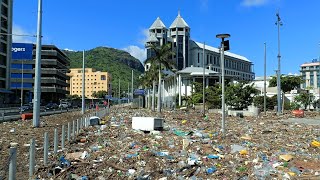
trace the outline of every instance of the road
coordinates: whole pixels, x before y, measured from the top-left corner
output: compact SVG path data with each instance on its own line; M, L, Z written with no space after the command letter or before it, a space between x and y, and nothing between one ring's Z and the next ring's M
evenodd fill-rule
M8 121L12 121L16 120L21 119L21 116L19 111L15 112L12 112L2 113L0 117L0 123ZM75 111L79 111L80 109L81 108L77 108L73 109L64 109L48 110L45 111L43 109L40 113L40 116L44 116L49 115L62 113L66 112ZM31 112L32 114L32 111Z

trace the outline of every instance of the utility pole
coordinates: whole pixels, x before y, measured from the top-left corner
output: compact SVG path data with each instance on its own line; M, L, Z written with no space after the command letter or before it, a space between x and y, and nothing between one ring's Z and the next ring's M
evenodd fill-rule
M264 115L266 115L266 41L264 44Z
M83 56L82 71L82 114L85 114L85 50L83 50Z
M40 125L40 111L41 91L41 51L42 47L41 43L42 33L42 0L38 0L38 15L37 30L37 34L36 53L35 71L34 90L34 98L33 117L33 127L39 127Z
M278 31L278 54L277 59L278 57L278 62L277 79L277 106L278 104L277 111L278 109L277 113L278 117L282 112L281 103L281 68L280 64L281 60L280 47L280 26L284 25L283 24L280 17L279 12L279 10L276 14L277 18L277 22L275 24L277 25Z
M230 37L230 34L220 34L216 35L216 37L221 39L221 52L220 50L221 58L221 67L222 75L221 73L222 89L222 123L221 130L224 137L225 135L225 78L224 61L224 43L225 43L224 39Z
M22 73L21 80L21 96L20 94L21 100L21 104L20 111L22 115L23 98L23 91L24 87L23 89L24 81L24 60L22 60L22 71L21 75Z
M118 91L119 95L119 105L121 101L121 93L120 89L121 91L120 86L120 77L119 79L119 91L118 89L119 93Z
M132 70L131 83L131 93L132 103L133 101L133 70Z
M203 116L205 116L205 43L204 41L203 48Z
M129 93L130 95L129 90L129 81L128 84L128 89L127 94L128 102L129 104L129 98L130 97Z
M319 47L319 54L318 58L319 66L319 72L318 70L319 75L317 77L317 83L319 96L317 103L318 102L317 104L319 113L320 112L319 108L320 106L319 102L320 104L320 43L318 43Z

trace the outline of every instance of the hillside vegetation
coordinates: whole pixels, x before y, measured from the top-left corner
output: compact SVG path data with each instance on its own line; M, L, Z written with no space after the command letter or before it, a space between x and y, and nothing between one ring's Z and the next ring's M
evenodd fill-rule
M131 70L134 69L134 89L138 88L139 82L138 83L139 77L144 71L144 68L141 62L137 59L130 55L128 52L112 48L102 47L98 47L85 52L85 66L88 68L93 68L99 71L105 71L109 72L112 76L112 83L113 95L117 97L118 96L119 78L120 80L120 84L121 92L128 91L128 82L131 90ZM64 51L70 59L70 68L82 68L82 63L83 55L82 51Z

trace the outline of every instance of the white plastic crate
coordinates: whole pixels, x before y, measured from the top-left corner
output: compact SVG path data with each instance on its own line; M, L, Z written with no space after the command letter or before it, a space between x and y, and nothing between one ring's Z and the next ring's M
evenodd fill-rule
M139 130L147 131L158 130L162 130L163 128L164 119L153 117L132 117L132 129Z

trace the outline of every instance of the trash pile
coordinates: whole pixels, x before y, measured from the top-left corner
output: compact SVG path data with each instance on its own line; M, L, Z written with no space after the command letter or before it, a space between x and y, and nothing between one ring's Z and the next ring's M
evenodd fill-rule
M273 116L254 118L226 117L226 132L224 136L221 132L221 114L210 114L204 117L200 112L176 111L163 112L160 116L146 110L116 109L101 121L100 125L95 125L81 130L79 134L64 151L60 151L57 156L51 155L51 165L47 167L38 165L35 176L41 179L72 179L76 180L99 179L158 179L162 180L171 179L239 179L243 180L252 179L290 179L299 178L320 179L320 125L309 125L284 122ZM165 120L163 130L144 131L132 129L132 117L140 117L160 117Z

